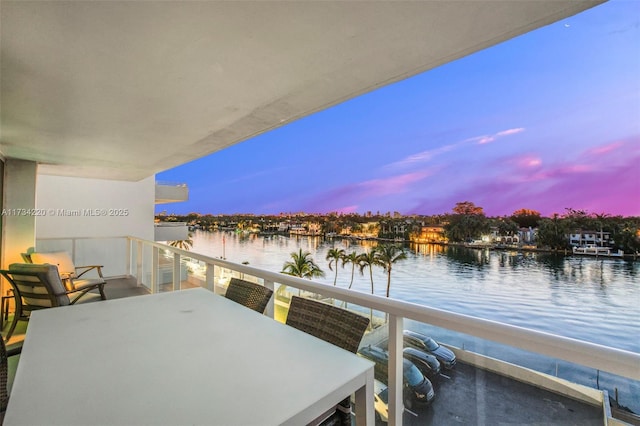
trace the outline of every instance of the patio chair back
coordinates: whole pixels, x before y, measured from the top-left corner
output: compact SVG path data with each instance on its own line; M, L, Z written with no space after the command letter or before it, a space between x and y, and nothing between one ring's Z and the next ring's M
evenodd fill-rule
M335 306L309 299L293 296L289 309L286 324L354 353L356 353L363 336L369 324L369 319L361 315Z
M263 313L273 293L271 289L257 284L236 278L231 278L225 297L235 302L243 305L258 312Z
M32 310L57 306L65 306L71 304L65 287L61 279L56 265L44 264L11 264L8 270L1 270L0 272L10 283L14 291L21 296L21 301L24 309Z
M320 302L296 296L292 296L288 314L286 324L326 341L351 352L356 353L363 336L369 324L369 319L365 317L347 310ZM351 426L351 403L350 398L346 398L326 413L316 419L312 425L331 426L337 425Z

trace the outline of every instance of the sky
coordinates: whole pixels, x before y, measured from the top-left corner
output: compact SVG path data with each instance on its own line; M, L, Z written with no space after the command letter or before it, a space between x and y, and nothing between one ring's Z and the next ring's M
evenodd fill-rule
M402 81L358 97L200 159L158 174L156 180L187 183L190 193L188 202L156 205L156 212L216 214L252 213L257 214L394 212L427 215L449 213L458 201L470 201L483 208L488 217L508 215L521 208L537 210L544 216L565 213L567 208L626 216L640 216L640 0L613 0L582 13Z

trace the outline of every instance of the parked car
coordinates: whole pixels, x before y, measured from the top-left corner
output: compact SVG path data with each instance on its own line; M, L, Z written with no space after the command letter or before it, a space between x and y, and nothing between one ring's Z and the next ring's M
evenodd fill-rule
M386 385L380 381L374 379L374 406L376 418L384 422L388 422L388 389Z
M376 423L381 422L388 423L388 389L387 385L382 382L378 380L374 380L374 408ZM352 409L355 407L355 399L353 393L351 396Z
M431 338L420 333L408 330L404 330L403 334L404 340L404 345L408 347L412 347L435 356L437 359L445 369L450 369L454 367L456 363L456 356L451 350L441 345Z
M435 393L432 384L412 362L403 358L403 396L405 408L412 409L414 402L426 404L431 402L435 396ZM388 380L388 352L380 347L368 345L360 349L358 353L359 355L372 361L375 363L374 372L374 378L386 384Z
M427 377L433 378L438 376L441 370L441 365L435 356L412 347L408 347L403 349L403 357L411 362Z

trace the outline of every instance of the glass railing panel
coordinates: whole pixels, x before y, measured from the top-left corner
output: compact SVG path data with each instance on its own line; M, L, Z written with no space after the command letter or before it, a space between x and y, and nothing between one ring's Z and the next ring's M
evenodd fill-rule
M150 289L152 288L152 261L153 247L148 244L143 244L141 253L142 259L142 274L141 281L144 286Z
M181 264L180 271L181 274L180 279L180 290L200 287L206 287L206 263L200 260L188 257L181 256L180 260Z
M589 390L598 391L607 390L612 402L631 409L636 412L640 412L640 382L599 370L487 340L411 320L405 320L404 329L429 339L426 343L431 349L419 346L419 340L414 336L404 336L404 347L415 347L428 354L436 356L441 366L439 374L432 378L425 373L426 377L432 379L437 397L447 396L438 390L442 383L458 380L459 370L469 371L470 365L476 375L478 371L483 372L485 367L490 371L497 364L499 368L512 374L515 381L524 382L531 380L530 370L542 373L548 377L559 378L577 385L577 389L585 387L586 396L593 394ZM536 386L543 388L553 383L545 378L536 379ZM457 358L453 368L446 363L452 353ZM512 365L520 368L511 369L508 365Z

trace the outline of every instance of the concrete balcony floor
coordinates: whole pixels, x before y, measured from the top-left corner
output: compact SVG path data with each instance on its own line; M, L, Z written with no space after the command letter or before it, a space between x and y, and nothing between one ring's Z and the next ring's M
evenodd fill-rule
M571 425L594 426L604 424L603 409L551 392L460 362L450 371L446 371L432 382L437 396L429 407L414 407L413 411L417 416L407 412L404 415L404 425L519 425L530 425L567 426Z
M433 380L436 397L431 405L414 407L411 412L404 412L404 425L542 425L559 426L578 425L604 425L602 409L544 390L459 362L452 371L444 371L444 375ZM105 292L109 300L118 298L149 295L148 289L137 286L134 278L109 279ZM23 341L28 322L20 321L8 346L19 345ZM19 359L19 355L9 358L9 385L10 387ZM2 330L3 337L10 326L5 320Z

